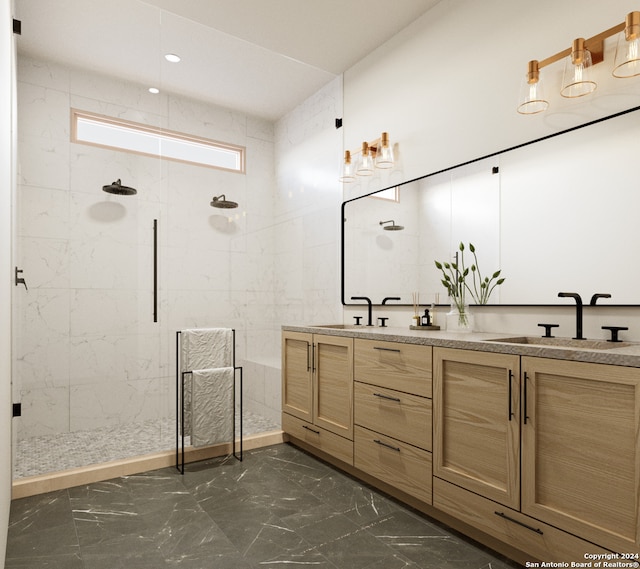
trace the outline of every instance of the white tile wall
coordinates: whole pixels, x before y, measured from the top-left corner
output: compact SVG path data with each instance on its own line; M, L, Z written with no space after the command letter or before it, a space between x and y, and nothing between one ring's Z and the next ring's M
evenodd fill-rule
M280 405L279 352L280 317L276 301L276 249L278 241L288 240L286 223L275 218L275 127L271 123L233 111L171 95L151 96L139 85L20 56L18 73L19 111L19 142L18 265L22 268L30 290L21 291L14 306L15 400L23 403L23 415L17 421L18 437L80 430L171 416L174 412L175 330L190 327L223 326L236 328L238 364L247 363L245 403L279 422ZM247 173L243 175L70 143L70 106L247 147ZM159 219L159 323L152 323L152 219ZM101 192L101 187L118 179L138 189L137 196L114 196ZM212 196L223 194L241 205L237 210L211 209Z

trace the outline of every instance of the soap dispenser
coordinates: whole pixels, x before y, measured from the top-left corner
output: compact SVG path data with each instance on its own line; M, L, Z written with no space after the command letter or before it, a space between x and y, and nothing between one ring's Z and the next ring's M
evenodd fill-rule
M419 323L423 326L430 326L431 324L431 319L429 311L429 309L425 309L424 315L421 318L421 323Z

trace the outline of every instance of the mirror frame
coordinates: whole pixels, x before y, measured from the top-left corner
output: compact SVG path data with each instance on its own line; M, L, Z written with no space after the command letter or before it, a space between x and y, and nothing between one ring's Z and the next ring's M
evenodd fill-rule
M347 302L345 296L345 275L346 271L345 262L345 208L347 204L355 201L395 187L400 188L405 185L465 166L518 149L572 132L640 110L640 105L603 117L554 133L467 161L397 184L374 191L342 202L341 211L341 302L343 306L358 306L362 303ZM489 304L476 306L502 307L517 306L523 307L534 306L561 306L557 304L524 303L520 304ZM631 307L640 306L640 302L636 304L609 304L606 306L617 307ZM391 306L413 306L407 303L395 303ZM449 302L440 304L437 306L448 306ZM383 305L374 303L374 307Z

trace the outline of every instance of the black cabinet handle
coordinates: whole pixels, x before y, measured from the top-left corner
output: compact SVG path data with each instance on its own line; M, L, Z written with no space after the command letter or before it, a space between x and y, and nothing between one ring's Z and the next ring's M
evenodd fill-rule
M399 398L393 397L380 393L373 393L374 396L384 399L396 402L401 402L401 399Z
M528 376L525 371L523 381L524 381L523 402L523 406L524 424L527 424L528 414L528 395L527 397L528 391L527 387L528 383Z
M513 412L512 403L512 388L513 374L512 370L507 371L509 375L508 390L508 400L509 398L508 407L508 420L511 421L513 416L514 416Z
M313 429L310 427L306 425L302 425L303 428L309 431L314 433L315 434L320 435L320 431Z
M393 446L383 441L376 439L373 441L377 444L400 453L401 449L398 447Z
M399 349L395 349L383 347L380 347L374 346L373 349L382 351L395 352L399 353L402 351Z
M496 511L494 513L499 516L511 522L515 523L532 531L541 535L543 535L543 531L539 529L524 523L509 516L502 512Z
M310 356L311 352L310 347L310 343L308 342L306 343L307 347L307 371L310 371L311 369L311 363Z

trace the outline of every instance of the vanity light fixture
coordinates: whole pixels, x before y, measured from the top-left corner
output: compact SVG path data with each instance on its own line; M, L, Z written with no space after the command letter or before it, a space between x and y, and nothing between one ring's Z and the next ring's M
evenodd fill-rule
M574 40L570 57L565 58L565 65L562 86L560 93L564 98L577 98L589 94L595 90L598 85L590 78L592 62L590 51L586 49L584 38L579 38Z
M339 180L345 183L349 183L355 181L357 176L372 176L375 168L384 169L389 169L395 165L393 147L390 142L388 133L383 132L380 138L371 142L363 142L360 150L352 152L346 149ZM354 160L353 155L360 155L356 161L354 167Z
M370 147L367 142L363 142L362 146L360 159L357 165L356 174L360 176L369 176L373 175L374 169L374 164L373 155L375 152L374 147Z
M536 114L547 109L549 104L544 95L543 85L539 76L539 64L537 60L531 60L528 65L528 74L522 79L520 98L520 103L517 110L522 114Z
M388 169L394 167L394 159L393 148L389 141L389 133L383 132L376 148L375 161L375 167L382 169Z
M624 34L619 34L614 63L613 76L620 78L628 78L640 75L640 12L631 12L626 16Z
M154 94L159 94L159 89L155 87L150 87L148 90L149 93Z
M339 180L344 183L349 183L355 181L355 169L351 159L351 154L349 150L346 150L345 153L341 176L340 176Z
M588 39L580 38L575 39L571 47L542 60L533 60L528 63L528 69L521 91L517 111L521 114L536 114L545 110L549 103L543 95L540 74L540 70L549 65L566 58L562 85L560 94L564 97L571 98L581 97L594 91L598 85L590 78L591 66L604 61L604 40L616 34L619 34L615 59L612 73L614 77L625 78L640 75L640 11L628 13L625 21Z
M169 62L173 63L177 63L181 61L180 55L179 57L178 55L171 53L169 53L165 55L165 59Z

